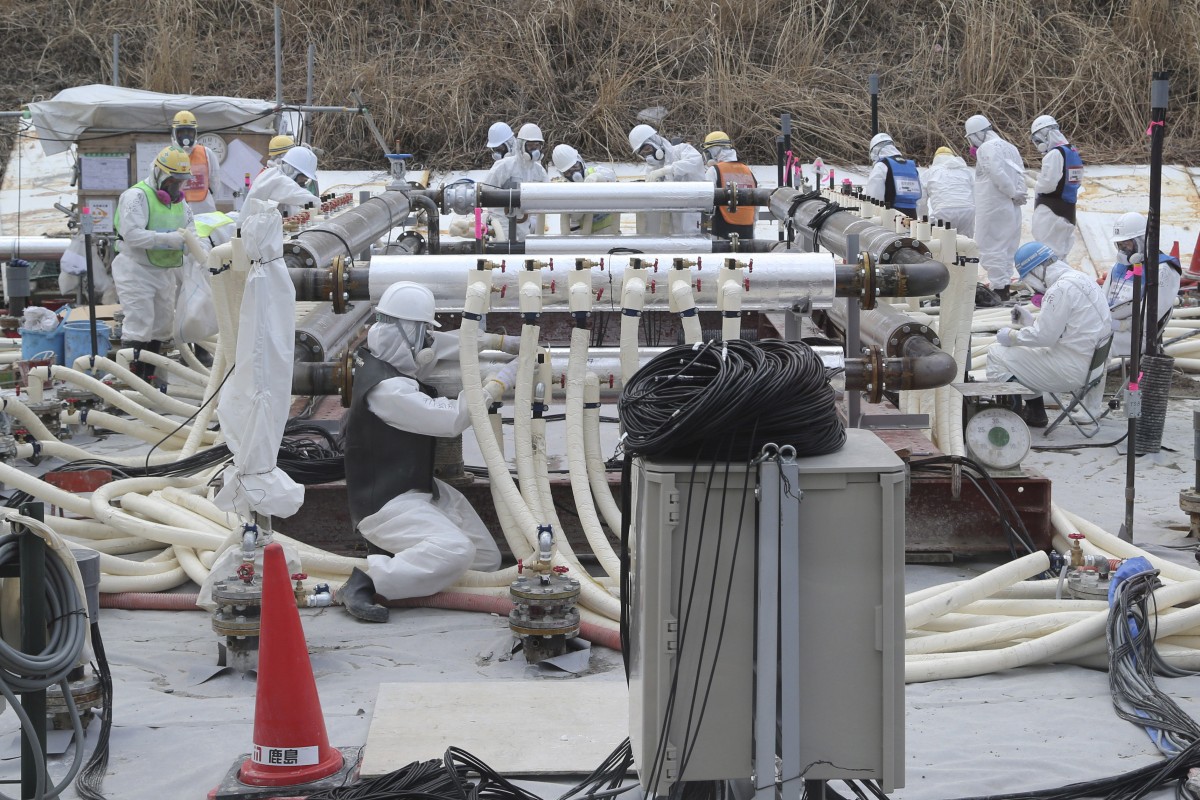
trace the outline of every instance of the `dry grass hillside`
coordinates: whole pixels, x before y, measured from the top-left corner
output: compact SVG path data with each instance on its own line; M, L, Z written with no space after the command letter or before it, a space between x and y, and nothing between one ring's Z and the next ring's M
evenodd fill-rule
M315 102L348 105L350 89L359 88L382 129L428 165L484 165L483 132L496 119L539 122L551 143L566 141L595 158L629 158L625 137L639 110L653 105L668 108L664 131L696 141L714 127L729 131L750 161L772 161L779 113L793 113L800 156L864 162L870 129L866 76L881 74L880 126L923 162L943 143L962 149L962 120L981 111L1032 157L1027 126L1038 113L1054 113L1090 162L1132 162L1146 159L1149 82L1153 69L1173 71L1166 157L1173 162L1200 163L1200 0L709 0L506 0L283 0L285 100L303 100L306 46L317 43ZM7 55L0 77L0 110L73 85L109 81L112 33L122 34L122 83L158 91L274 97L272 3L267 0L0 0L0 46ZM361 121L327 113L314 122L315 140L330 152L332 168L380 164L377 148Z

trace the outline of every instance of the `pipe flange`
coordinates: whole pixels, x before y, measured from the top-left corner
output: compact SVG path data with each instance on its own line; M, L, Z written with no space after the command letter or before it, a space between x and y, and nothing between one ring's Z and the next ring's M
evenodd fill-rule
M875 309L877 304L877 281L876 264L870 253L864 251L860 254L859 265L861 292L859 298L860 309L868 311Z
M510 614L509 621L510 628L516 635L541 637L558 636L572 637L578 635L580 624L580 615L576 609L571 609L561 614L536 617L522 615L518 609L514 609Z
M868 402L875 404L882 402L884 387L884 353L878 346L873 345L868 347L864 357L867 368L867 383L864 389Z
M333 370L332 377L343 408L349 408L353 400L354 356L348 349L340 358L333 363Z
M909 249L914 250L925 256L930 256L930 252L927 246L919 240L909 237L899 237L891 242L880 251L878 258L880 263L891 263L895 254L902 250Z
M261 606L262 590L261 582L256 580L248 584L238 579L214 582L212 590L212 600L220 606L232 606L236 608L255 606Z
M1180 491L1179 498L1179 506L1182 511L1189 514L1200 514L1200 494L1195 487L1190 487Z
M348 277L348 265L346 256L336 256L331 263L330 278L331 290L330 299L334 313L343 314L348 311L349 294L347 285Z
M572 578L553 576L548 585L543 585L536 579L532 581L523 576L516 579L510 586L510 594L515 602L521 601L534 604L577 599L580 594L580 585L578 581Z

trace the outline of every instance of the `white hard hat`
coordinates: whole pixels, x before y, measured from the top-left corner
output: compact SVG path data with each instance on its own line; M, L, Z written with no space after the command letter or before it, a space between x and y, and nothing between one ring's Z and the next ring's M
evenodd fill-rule
M1054 117L1049 115L1039 115L1033 122L1031 126L1031 134L1035 135L1041 130L1052 127L1058 127L1058 123Z
M1110 241L1116 243L1138 238L1146 235L1147 222L1145 217L1137 212L1127 212L1119 217L1115 223Z
M559 144L553 149L552 156L552 163L559 171L564 173L581 160L577 151L571 146L564 144Z
M647 140L656 135L656 131L652 126L645 124L639 124L629 132L628 137L632 151L636 154L641 147L645 144Z
M303 146L297 146L288 150L281 158L281 163L287 164L310 179L317 180L317 155L310 149Z
M441 327L435 318L436 303L434 295L430 289L423 285L408 281L401 281L392 284L385 290L376 307L377 313L401 320L406 320L426 323L435 327Z
M888 133L880 132L875 135L870 141L869 149L873 151L877 145L887 142L888 143L894 143L893 139Z
M496 148L504 144L514 137L511 127L506 122L496 122L491 125L488 131L487 144L487 148Z
M522 125L517 135L518 138L526 142L533 141L540 142L544 142L544 138L541 130L538 125L531 123L527 123Z
M992 127L988 119L984 115L976 114L967 119L964 126L966 135L969 136L973 134L980 133Z

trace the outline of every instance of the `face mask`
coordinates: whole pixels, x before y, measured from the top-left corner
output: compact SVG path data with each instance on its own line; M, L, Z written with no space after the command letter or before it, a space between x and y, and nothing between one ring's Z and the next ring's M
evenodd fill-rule
M577 166L577 167L567 172L565 176L570 182L583 182L585 177L583 168Z
M195 141L195 130L188 128L178 128L175 132L175 139L177 144L184 149L194 147Z
M1033 295L1030 300L1031 304L1038 308L1042 308L1042 302L1045 294L1039 292Z
M1044 281L1047 268L1047 265L1040 265L1026 275L1022 280L1035 294L1043 294L1047 288ZM1040 276L1034 274L1040 271Z
M172 205L173 203L171 196L165 191L161 189L156 190L156 195L159 201L164 205Z
M969 149L969 155L973 158L977 156L978 148L973 145Z
M506 146L502 146L497 148L493 148L491 151L491 155L494 161L500 161L507 153L508 148Z
M536 163L540 163L542 158L542 152L539 148L529 152L529 156L532 162Z

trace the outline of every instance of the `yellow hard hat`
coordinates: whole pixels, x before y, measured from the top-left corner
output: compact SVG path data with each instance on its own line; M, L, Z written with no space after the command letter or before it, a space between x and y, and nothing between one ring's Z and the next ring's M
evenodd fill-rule
M175 114L171 127L186 126L196 127L197 123L196 116L191 112L186 110L181 110Z
M293 137L289 135L281 134L272 137L269 143L268 154L268 158L276 158L295 146L295 142Z
M950 148L946 146L940 146L935 152L934 156L936 157L942 155L954 156L955 152Z
M159 153L154 162L155 166L168 176L177 177L191 175L190 158L188 153L180 147L172 145L165 148Z
M728 134L723 131L717 130L708 134L703 141L702 149L708 149L714 147L733 147L733 143Z

